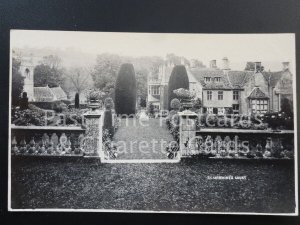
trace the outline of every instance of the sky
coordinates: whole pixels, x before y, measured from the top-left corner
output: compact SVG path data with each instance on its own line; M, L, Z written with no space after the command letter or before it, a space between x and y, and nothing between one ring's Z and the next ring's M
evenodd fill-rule
M188 59L196 58L202 61L207 65L210 60L217 59L217 65L221 67L221 58L226 57L229 59L231 67L238 67L233 69L240 69L245 66L246 61L261 61L266 69L277 70L282 68L281 62L286 61L291 62L291 69L294 69L295 61L295 38L294 34L189 34L167 33L122 33L100 32L57 31L11 30L11 48L22 48L26 47L33 48L52 48L64 50L72 49L91 54L112 53L129 56L156 56L165 57L167 53L173 53L177 55L186 57Z

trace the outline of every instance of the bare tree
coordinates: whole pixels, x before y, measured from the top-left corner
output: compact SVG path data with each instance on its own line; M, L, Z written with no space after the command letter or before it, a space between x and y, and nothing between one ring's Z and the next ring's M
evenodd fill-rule
M70 89L80 94L81 93L86 89L88 89L92 87L93 85L92 79L88 69L75 67L75 68L70 69L67 74L67 77L70 82Z

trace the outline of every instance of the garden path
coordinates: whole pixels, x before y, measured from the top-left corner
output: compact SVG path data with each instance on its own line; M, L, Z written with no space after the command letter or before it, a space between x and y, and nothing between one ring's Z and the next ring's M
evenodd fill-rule
M141 121L134 118L128 119L121 119L120 126L117 131L114 137L114 141L118 147L118 155L117 159L167 159L167 155L165 149L169 142L173 141L173 138L166 127L164 119L163 120L151 118L148 120Z

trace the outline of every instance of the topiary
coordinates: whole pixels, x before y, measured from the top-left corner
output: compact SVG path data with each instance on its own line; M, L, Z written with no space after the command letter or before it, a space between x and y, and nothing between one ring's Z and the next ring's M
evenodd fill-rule
M110 97L109 97L105 99L104 102L105 109L110 110L114 107L114 102L112 98Z
M136 108L136 85L135 72L134 68L132 64L122 64L117 77L115 88L115 109L117 114L124 114L126 115L135 114Z
M180 109L180 102L177 98L173 98L175 99L172 99L171 104L170 102L171 109L178 110Z
M75 107L77 110L80 106L80 104L79 93L76 93L75 96Z
M185 70L185 66L181 65L178 65L174 67L171 74L168 85L168 105L169 111L171 108L171 104L170 104L172 99L176 98L176 96L174 92L173 91L177 89L182 88L189 90L189 81L186 69Z
M112 114L111 110L105 110L104 113L103 128L103 130L107 130L109 133L110 137L112 137L114 135L113 122Z

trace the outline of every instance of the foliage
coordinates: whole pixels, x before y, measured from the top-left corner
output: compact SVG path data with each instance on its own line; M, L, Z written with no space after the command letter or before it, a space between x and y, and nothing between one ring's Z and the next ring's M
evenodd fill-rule
M173 98L176 98L176 96L174 92L173 91L180 88L189 89L189 81L188 77L187 72L184 66L180 65L173 67L173 69L169 80L168 89L169 106L169 110L171 107L170 103Z
M284 114L288 116L293 116L293 108L291 102L290 103L289 99L285 98L282 99L281 108L281 112L282 112L286 113Z
M116 79L118 72L119 69L122 63L122 59L119 55L109 54L105 53L105 54L98 55L96 59L96 64L91 74L92 77L96 88L100 88L102 90L109 89L109 85L114 83Z
M104 105L107 110L109 110L113 108L114 108L114 102L112 98L110 97L106 98L104 101Z
M32 125L37 126L45 126L46 124L46 111L39 108L35 106L30 104L28 109L23 110L15 109L13 113L12 114L12 121L11 119L12 124L14 124L18 126L28 126ZM52 119L48 119L51 117L47 117L47 125L48 124L52 122Z
M23 91L24 83L24 78L19 71L20 70L21 60L18 58L12 58L12 92L11 90L12 104L13 106L17 106L19 104L19 100L21 95Z
M195 94L186 89L182 88L180 88L173 91L173 92L177 97L177 98L181 100L194 98L195 96Z
M131 114L135 114L136 106L136 84L135 73L133 65L131 64L125 63L127 64L122 64L121 68L120 68L116 82L115 89L115 107L117 114L125 114L129 115Z
M80 106L80 104L79 93L76 93L75 96L75 107L77 110Z
M52 68L48 65L42 64L38 65L37 65L34 70L34 82L35 86L45 86L49 85L49 87L55 87L63 84L64 79L63 78L63 70L61 69Z
M114 134L114 129L112 121L113 122L112 114L111 110L105 110L104 113L103 128L103 130L107 130L109 132L110 138L112 138Z
M65 111L64 111L65 123L67 125L78 125L83 124L83 113L85 112L84 110L76 109L69 109Z
M192 99L193 108L196 109L200 109L202 105L202 102L200 98L196 98Z
M254 71L255 70L255 63L253 62L247 62L246 66L244 70L247 71ZM256 68L258 71L263 71L264 69L264 67L262 66L258 66L260 67Z
M80 94L85 90L88 89L93 88L93 81L88 69L79 67L74 67L70 69L65 73L65 77L64 88L65 90L74 91Z
M151 103L148 103L147 107L147 111L149 115L153 115L154 113L154 107L153 103L149 102Z
M170 104L171 108L175 110L179 110L180 106L180 102L177 98L173 98L175 99L172 99Z
M53 109L56 113L60 113L64 112L68 109L66 104L62 102L58 102L54 104Z

